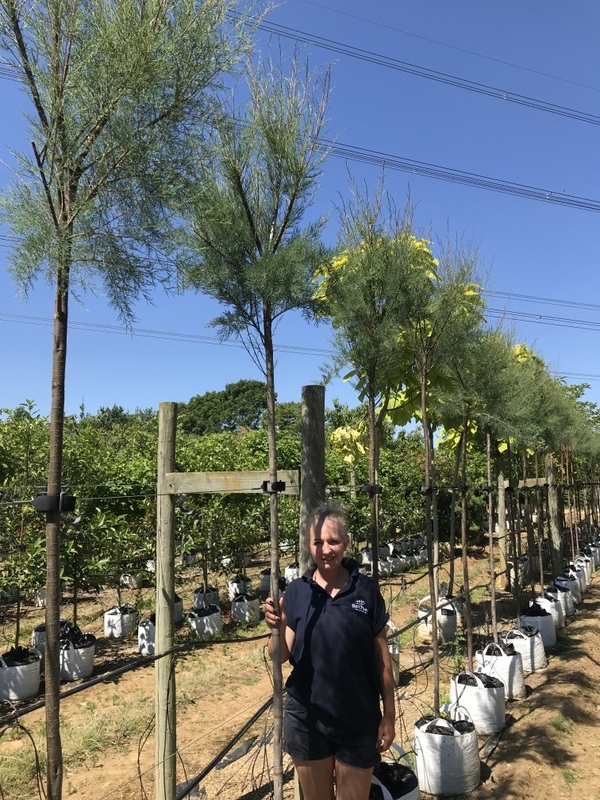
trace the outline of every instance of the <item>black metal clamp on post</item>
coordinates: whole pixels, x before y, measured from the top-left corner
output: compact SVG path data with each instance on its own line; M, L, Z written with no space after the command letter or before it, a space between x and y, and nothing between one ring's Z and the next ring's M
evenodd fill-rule
M382 490L382 486L378 484L365 484L359 487L359 491L362 493L368 494L371 498L378 494L381 494Z
M270 494L281 492L285 492L286 488L286 481L277 481L273 482L267 481L263 481L261 485L263 493Z
M39 512L48 514L57 512L62 513L72 513L75 509L76 497L65 492L62 492L58 495L49 495L45 492L41 492L36 495L32 502L35 510Z

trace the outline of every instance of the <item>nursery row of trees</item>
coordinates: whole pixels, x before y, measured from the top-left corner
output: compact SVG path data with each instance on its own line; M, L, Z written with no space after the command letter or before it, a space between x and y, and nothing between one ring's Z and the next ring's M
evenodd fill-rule
M84 412L66 419L64 448L65 488L77 497L76 510L67 516L61 543L61 578L76 597L79 591L102 586L118 586L120 575L144 572L148 561L154 558L157 427L156 413L151 410L128 413L116 406L93 415ZM1 552L0 591L17 602L45 584L44 520L30 502L45 487L50 423L30 400L0 417ZM241 381L227 386L219 399L236 398L234 412L226 401L215 407L212 433L190 433L196 412L214 402L213 391L181 404L177 448L178 469L183 471L268 469L268 438L264 423L264 387L257 381ZM188 555L196 554L217 570L223 557L232 557L231 571L239 567L244 552L255 551L268 540L268 503L264 497L207 495L181 498L177 510L177 533L182 564ZM378 529L383 540L426 532L424 445L421 425L409 432L382 421L378 475L381 487ZM342 501L348 510L356 548L370 540L370 508L369 477L368 405L351 409L335 401L326 411L326 480L329 493ZM545 392L542 371L532 393L543 404L537 413L529 413L531 434L543 437L551 413L562 421L552 440L559 462L559 484L585 484L595 480L595 408L577 399L577 391L547 377ZM462 452L461 431L440 427L435 449L437 517L441 541L449 541L454 517L453 501L460 497L462 485L467 485L466 523L470 533L486 531L488 475L486 461L487 431L470 421L466 481L457 471L457 458ZM516 437L508 438L510 418L504 414L505 438L493 437L491 485L496 486L499 470L514 485L524 478L538 477L540 486L547 482L545 457L549 447L533 449L534 436L517 445ZM276 412L278 457L282 469L300 469L300 403L281 403ZM290 547L290 559L298 542L298 506L295 498L281 497L280 539ZM448 386L441 395L433 394L430 407L453 408ZM519 359L514 359L512 380L505 380L511 395L522 397L512 382L519 380ZM552 411L549 389L560 404ZM523 408L515 407L521 425ZM528 369L521 376L529 383Z

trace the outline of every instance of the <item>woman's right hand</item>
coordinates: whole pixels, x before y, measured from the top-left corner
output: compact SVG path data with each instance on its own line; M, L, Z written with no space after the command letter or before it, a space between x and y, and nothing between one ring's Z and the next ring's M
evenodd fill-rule
M279 627L282 621L285 622L285 614L283 604L283 598L279 598L279 610L277 613L274 601L269 596L265 602L265 621L268 627L272 629Z

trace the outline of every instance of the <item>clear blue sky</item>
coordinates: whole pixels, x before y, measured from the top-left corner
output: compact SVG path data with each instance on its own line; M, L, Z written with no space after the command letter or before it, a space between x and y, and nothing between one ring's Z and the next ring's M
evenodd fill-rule
M489 271L485 288L500 293L487 298L492 309L506 309L517 339L532 346L554 371L573 383L590 382L587 398L600 404L600 367L596 365L600 325L599 213L551 201L563 194L589 199L600 210L599 124L571 119L565 108L600 118L600 5L592 0L571 4L554 0L488 0L380 0L376 4L357 0L287 0L268 16L268 22L366 51L366 61L312 44L303 46L313 67L333 63L328 135L347 145L442 167L445 172L460 171L541 190L552 199L539 201L386 168L386 185L402 206L410 186L419 224L443 238L448 230L478 246L482 269ZM162 401L181 401L243 378L261 378L241 347L218 344L207 324L215 314L215 305L198 295L169 297L158 291L151 306L139 304L134 334L125 332L103 298L88 294L72 304L67 373L66 412L75 414L82 403L90 414L102 406L122 405L128 411L157 406ZM49 412L53 292L39 281L27 301L21 303L6 273L7 240L0 238L0 329L2 333L0 407L12 408L26 399L34 400L43 414ZM276 381L279 400L299 400L302 385L319 382L325 351L330 350L329 331L290 316L279 328L276 342L289 348L278 352ZM381 176L381 168L330 156L321 183L313 213L332 212L327 235L335 239L335 205L348 191L348 173L373 188ZM22 114L25 105L17 84L0 76L0 161L11 163L10 148L25 149L29 146ZM374 63L372 53L476 84L474 92ZM357 401L352 388L337 380L327 391L328 404L335 396L354 406ZM552 114L510 101L515 94L558 107ZM481 86L501 89L506 99L482 95ZM0 187L9 181L12 173L0 163Z

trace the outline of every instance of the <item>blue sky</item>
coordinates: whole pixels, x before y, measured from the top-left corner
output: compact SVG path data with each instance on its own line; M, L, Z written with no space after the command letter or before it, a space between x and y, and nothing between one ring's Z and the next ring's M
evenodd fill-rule
M486 2L471 0L381 0L369 4L355 0L287 0L266 18L274 24L504 91L507 99L499 99L340 54L314 44L302 47L314 68L332 63L332 89L327 136L344 144L539 189L555 198L568 194L600 203L599 126L520 105L508 99L515 94L600 117L600 6L591 0L570 4L553 0ZM439 236L460 236L477 247L486 286L490 308L508 310L506 325L543 357L551 369L573 383L590 382L587 398L600 404L600 368L596 364L600 317L600 272L598 262L599 212L485 190L386 168L386 186L402 207L409 189L417 208L417 224ZM88 294L72 305L68 351L66 411L75 414L83 403L88 413L117 403L127 410L158 407L160 401L182 401L242 378L261 378L248 355L238 345L218 344L207 324L217 313L214 303L195 294L172 297L157 291L153 304L139 303L134 333L125 332L104 298ZM49 411L53 290L38 282L24 303L6 273L7 240L0 238L0 329L2 333L0 407L12 408L27 399L33 399L43 414ZM278 329L277 386L279 400L299 400L302 385L318 382L330 343L330 331L289 316ZM348 192L348 174L374 189L382 169L331 156L327 161L312 214L331 213L327 234L332 243L336 233L335 206ZM17 84L0 76L0 161L11 164L10 148L26 149L29 141L22 115L25 105ZM353 406L358 401L351 387L336 380L327 390L328 405L335 396ZM11 180L11 172L0 163L0 187ZM528 322L513 315L533 315Z

